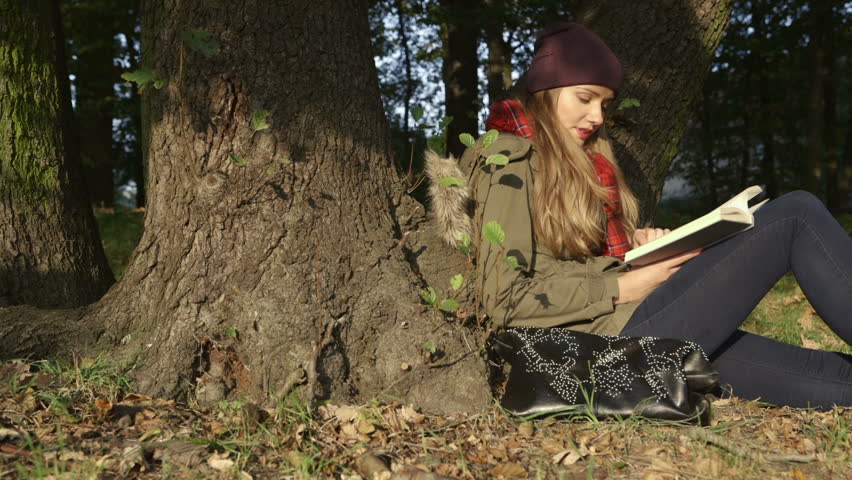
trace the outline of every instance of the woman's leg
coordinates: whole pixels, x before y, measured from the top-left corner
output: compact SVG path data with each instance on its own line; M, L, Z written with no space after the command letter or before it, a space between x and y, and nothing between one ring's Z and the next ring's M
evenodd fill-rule
M746 399L759 399L778 405L827 409L833 405L852 406L852 356L839 353L815 350L798 347L746 332L737 331L712 356L713 363L719 372L722 383L731 385L733 394Z
M817 198L804 192L794 192L767 203L757 211L754 228L709 249L691 261L643 301L622 331L622 335L647 335L691 340L701 345L720 367L746 361L741 348L732 349L738 337L732 337L739 326L762 298L784 273L793 270L803 290L817 311L832 329L848 343L852 343L852 286L852 241ZM788 382L784 372L817 373L802 368L800 355L813 356L818 364L824 364L826 374L837 371L849 373L850 358L827 352L818 352L792 347L809 353L793 354L774 345L774 343L759 343L760 348L748 357L755 366L763 358L787 358L792 362L780 364L772 381L782 385ZM721 371L723 381L732 384L736 390L743 391L742 379L734 383L733 372ZM725 349L739 352L736 361L723 358ZM796 393L796 398L809 398L810 391L804 388ZM830 398L843 398L836 389Z

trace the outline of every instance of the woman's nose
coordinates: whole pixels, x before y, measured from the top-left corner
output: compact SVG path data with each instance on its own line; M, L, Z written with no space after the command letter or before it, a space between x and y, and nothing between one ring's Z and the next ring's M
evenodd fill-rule
M587 117L588 121L596 125L599 125L603 123L603 110L600 105L596 105L592 107L592 108Z

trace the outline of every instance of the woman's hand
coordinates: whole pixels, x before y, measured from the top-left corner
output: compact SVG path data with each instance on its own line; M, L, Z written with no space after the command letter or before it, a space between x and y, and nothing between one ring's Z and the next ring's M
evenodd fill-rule
M633 236L633 248L646 244L671 232L671 229L649 228L644 228L642 229L635 229Z
M618 277L619 296L612 301L615 305L643 299L680 269L684 263L700 254L704 250L698 249L644 266L635 268Z

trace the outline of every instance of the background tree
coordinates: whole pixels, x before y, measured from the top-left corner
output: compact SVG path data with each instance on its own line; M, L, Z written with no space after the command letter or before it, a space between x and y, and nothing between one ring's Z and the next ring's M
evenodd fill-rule
M101 297L113 280L103 252L94 219L79 178L79 155L73 132L68 77L64 61L64 44L57 2L22 2L3 0L0 4L4 16L0 30L0 174L0 305L28 304L43 307L67 307L86 304Z
M796 188L805 188L822 197L832 209L849 209L849 172L843 156L847 143L843 131L850 118L849 67L850 36L848 27L852 16L842 1L829 2L752 0L735 4L730 27L715 57L705 88L703 114L686 135L674 173L687 179L695 194L696 210L705 210L744 185L763 184L771 198ZM715 179L706 175L709 170L715 171Z

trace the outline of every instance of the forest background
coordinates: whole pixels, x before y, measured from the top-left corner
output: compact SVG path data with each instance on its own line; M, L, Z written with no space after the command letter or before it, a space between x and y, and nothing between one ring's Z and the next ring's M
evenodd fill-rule
M715 56L672 167L664 201L669 208L688 217L709 209L750 184L764 185L770 198L800 187L818 195L835 211L849 211L852 188L852 67L848 56L852 46L852 3L840 1L755 1L735 1L729 25ZM512 1L465 2L458 8L436 2L388 0L371 2L370 15L374 52L384 105L400 167L407 169L413 157L415 175L421 169L422 151L428 139L443 133L438 124L450 115L459 126L453 132L482 133L488 105L503 98L530 62L535 35L549 18L571 18L571 1ZM119 77L124 72L133 72L139 64L139 13L135 1L68 1L64 12L76 118L80 127L85 177L93 205L110 208L116 204L141 207L145 205L144 171L139 143L140 113L138 88ZM449 30L463 28L465 45L451 53L445 46ZM449 81L446 64L461 72Z

